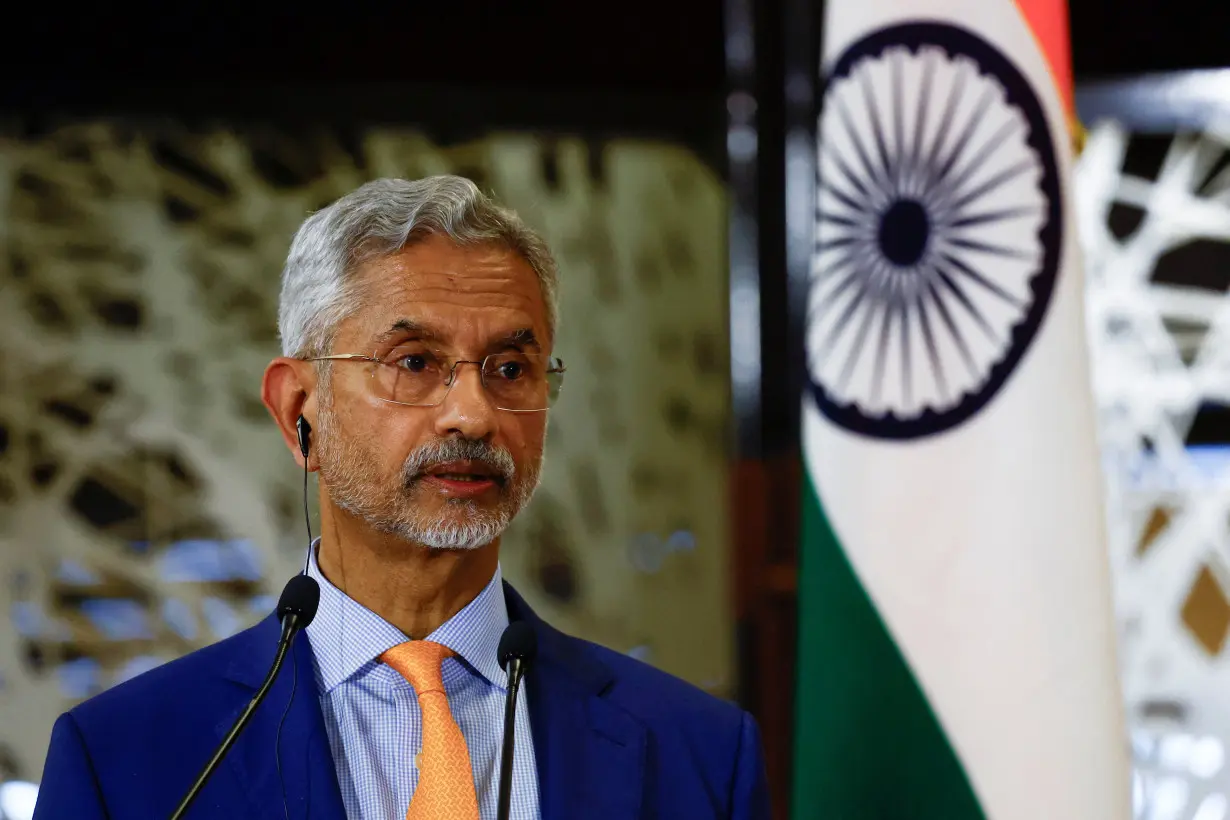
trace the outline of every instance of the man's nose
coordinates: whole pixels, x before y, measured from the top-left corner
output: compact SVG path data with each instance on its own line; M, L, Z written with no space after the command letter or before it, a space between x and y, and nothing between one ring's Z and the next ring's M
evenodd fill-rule
M492 403L482 381L481 364L462 361L455 364L451 383L437 414L436 421L436 433L441 436L460 436L467 439L488 439L494 434L496 427L496 415L499 411Z

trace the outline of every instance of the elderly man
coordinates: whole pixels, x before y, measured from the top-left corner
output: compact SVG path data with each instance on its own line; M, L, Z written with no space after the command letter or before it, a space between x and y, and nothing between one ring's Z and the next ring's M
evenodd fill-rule
M529 623L539 645L516 711L511 808L513 818L763 818L768 810L758 733L749 715L647 665L551 629L500 576L499 537L538 485L550 402L563 379L564 365L551 355L556 323L557 268L544 242L511 212L497 206L466 179L444 176L415 181L380 180L365 185L307 219L295 237L285 266L279 316L284 353L265 370L262 397L301 468L318 471L322 534L309 552L306 571L320 583L320 608L261 707L188 812L188 818L486 819L496 817L506 680L496 647L510 620ZM268 670L280 627L272 616L256 627L112 689L61 716L54 731L35 818L167 818Z

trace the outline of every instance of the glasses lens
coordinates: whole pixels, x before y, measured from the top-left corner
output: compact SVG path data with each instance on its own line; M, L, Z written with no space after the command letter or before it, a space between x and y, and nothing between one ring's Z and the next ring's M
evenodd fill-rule
M558 359L538 354L511 351L488 356L483 363L483 383L493 403L499 408L512 411L543 411L553 404L562 387L563 365ZM372 374L374 392L381 399L395 403L419 406L434 406L443 401L449 390L449 379L452 363L419 344L400 345L379 360Z
M392 402L414 405L431 405L439 402L446 391L447 366L434 354L424 347L415 345L404 345L398 347L382 358L382 365L376 367L373 376L378 397Z
M514 351L488 356L484 363L484 383L494 402L502 409L527 411L547 409L559 391L558 381L562 374L555 372L555 360L548 356Z

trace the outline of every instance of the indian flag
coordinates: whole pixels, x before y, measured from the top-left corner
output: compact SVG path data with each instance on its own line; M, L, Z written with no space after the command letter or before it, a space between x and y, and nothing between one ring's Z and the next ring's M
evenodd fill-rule
M806 331L807 379L802 436L806 480L800 582L800 650L794 815L797 819L1124 820L1130 816L1128 745L1121 709L1097 448L1084 331L1080 255L1071 208L1072 101L1064 0L832 0L825 29L823 105L819 123L816 233Z

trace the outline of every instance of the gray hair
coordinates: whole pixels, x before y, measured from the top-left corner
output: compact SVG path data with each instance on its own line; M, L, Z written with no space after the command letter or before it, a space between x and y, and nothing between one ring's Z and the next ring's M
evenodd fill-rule
M391 255L429 235L443 235L460 245L502 243L524 258L536 274L547 311L548 331L553 339L557 320L557 267L547 244L512 211L499 206L470 180L446 174L417 180L377 179L344 196L307 218L294 236L283 271L278 321L284 355L298 357L327 354L338 325L357 309L360 297L352 285L351 274L365 262Z

